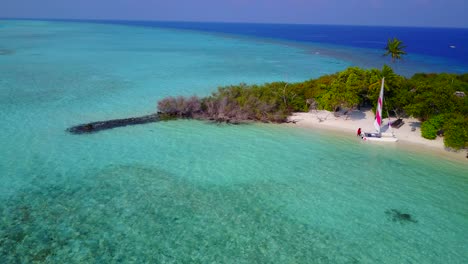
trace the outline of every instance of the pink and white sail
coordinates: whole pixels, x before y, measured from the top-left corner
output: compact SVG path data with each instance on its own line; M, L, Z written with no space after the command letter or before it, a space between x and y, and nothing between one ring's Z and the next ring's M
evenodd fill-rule
M381 88L377 104L375 121L374 122L374 126L379 134L380 133L381 133L382 115L383 98L384 86L384 78L382 78L382 81Z

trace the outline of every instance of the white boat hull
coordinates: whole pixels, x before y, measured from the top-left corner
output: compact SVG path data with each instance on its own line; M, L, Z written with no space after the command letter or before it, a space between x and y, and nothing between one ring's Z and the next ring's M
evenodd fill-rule
M386 142L397 142L398 140L397 138L393 137L379 137L381 138L373 137L363 137L363 140L367 141L371 141Z
M397 142L398 140L398 138L389 133L382 133L380 136L374 133L363 133L362 132L361 137L364 141L368 141L387 142Z

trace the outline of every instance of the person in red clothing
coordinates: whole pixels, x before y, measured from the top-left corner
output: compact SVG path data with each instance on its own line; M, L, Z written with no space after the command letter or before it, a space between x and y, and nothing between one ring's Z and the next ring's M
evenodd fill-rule
M361 134L361 128L358 128L357 132L357 136L360 136Z

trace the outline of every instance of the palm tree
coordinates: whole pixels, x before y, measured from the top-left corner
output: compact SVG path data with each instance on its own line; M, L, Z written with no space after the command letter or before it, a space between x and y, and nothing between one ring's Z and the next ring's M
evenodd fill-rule
M403 55L407 54L404 50L406 47L401 40L397 39L398 38L394 38L392 39L388 39L387 46L385 47L386 53L385 51L384 56L392 55L391 56L392 62L394 62L397 60L401 60Z

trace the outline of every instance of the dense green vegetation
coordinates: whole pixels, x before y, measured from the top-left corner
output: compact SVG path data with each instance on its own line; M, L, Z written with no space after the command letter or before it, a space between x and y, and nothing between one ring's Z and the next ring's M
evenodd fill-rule
M252 85L242 84L222 87L209 96L201 99L196 97L187 98L179 97L175 98L171 97L161 100L158 104L158 111L167 116L206 119L222 122L238 123L248 121L275 122L285 122L292 112L308 111L312 109L323 109L331 111L354 109L362 107L375 107L381 83L381 78L385 77L385 93L384 114L388 113L392 116L399 117L412 116L423 121L422 128L422 135L427 138L434 139L439 134L443 133L446 146L455 149L468 148L468 95L468 78L468 74L459 75L451 74L416 74L409 79L395 74L391 68L385 65L382 70L374 69L365 70L357 67L352 67L337 73L297 83L276 82L259 85Z
M447 114L440 114L434 116L421 124L421 133L424 138L430 139L434 139L436 138L438 133L442 135L442 131L441 129L444 125L445 122L447 118Z

